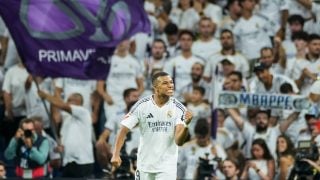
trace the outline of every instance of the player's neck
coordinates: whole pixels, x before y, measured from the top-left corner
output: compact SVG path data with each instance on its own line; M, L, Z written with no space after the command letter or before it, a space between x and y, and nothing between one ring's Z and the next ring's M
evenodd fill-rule
M169 96L165 96L157 94L156 94L152 97L154 98L154 102L155 102L157 106L161 107L162 106L166 103L167 103L170 97Z

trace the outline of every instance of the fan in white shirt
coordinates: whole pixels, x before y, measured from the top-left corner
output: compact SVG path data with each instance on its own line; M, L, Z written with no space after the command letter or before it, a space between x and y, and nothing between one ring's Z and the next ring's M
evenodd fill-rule
M172 23L176 24L179 28L180 29L187 29L191 31L194 31L198 22L200 19L200 17L196 10L192 7L192 1L188 0L179 0L179 2L178 7L174 8L170 11L169 18L170 19Z
M244 0L239 3L242 7L242 16L237 22L233 30L234 33L237 38L237 48L243 53L245 57L251 60L258 58L261 47L271 47L272 45L270 37L273 33L272 27L270 23L265 19L259 16L253 14L254 9L256 4L254 0Z
M199 119L196 124L194 132L196 136L195 135L195 139L187 143L179 149L178 166L178 179L200 179L200 169L198 169L199 165L199 158L206 159L206 157L209 161L209 164L215 168L217 175L219 170L218 167L218 162L213 159L221 158L222 162L226 157L226 153L222 146L218 144L213 144L210 138L210 126L206 119Z
M145 79L144 84L145 82L145 89L143 94L145 95L149 95L152 94L151 80L152 74L156 71L162 71L165 63L167 60L168 53L167 51L165 42L161 39L155 39L152 44L151 49L151 56L145 59L144 65L145 69L144 71Z
M232 31L235 25L237 20L241 17L241 8L239 4L239 0L228 0L226 5L227 15L224 16L221 22L220 30L227 29Z
M256 72L256 77L252 80L250 84L250 88L249 88L251 93L268 93L273 94L271 93L277 94L281 93L280 90L281 85L285 83L289 83L293 87L293 91L296 93L300 92L299 91L298 87L296 85L292 80L285 76L277 74L271 74L267 66L262 63L256 63L254 69L255 74Z
M171 59L165 63L164 67L164 71L171 75L173 77L175 84L175 89L178 93L182 88L192 82L190 74L191 72L192 65L198 62L199 63L203 64L205 63L202 59L198 58L192 54L191 49L193 43L194 37L193 33L187 30L184 30L180 32L179 36L179 40L181 48L181 55L176 56L176 57Z
M87 109L82 106L83 102L83 96L79 93L74 93L69 96L67 102L64 102L61 98L53 96L44 92L42 90L38 91L38 96L48 101L55 106L63 111L61 119L62 119L61 138L62 145L64 146L64 151L63 164L64 168L63 177L88 177L92 174L93 170L93 165L94 161L92 139L92 118L90 113ZM79 172L77 170L83 169L83 171Z
M217 5L207 1L208 0L195 0L194 3L194 7L198 13L202 16L208 17L216 24L217 28L219 28L221 23L222 17L222 9L221 7Z
M289 1L291 0L260 0L259 3L259 9L257 13L263 16L271 21L274 26L274 32L277 32L281 27L283 30L287 27L286 26L288 15Z
M211 81L211 79L215 77L215 75L219 74L219 70L222 70L219 66L219 64L222 60L227 59L231 60L232 62L235 66L235 70L240 71L245 78L249 77L249 65L248 61L242 54L235 51L235 44L234 37L232 31L226 29L221 31L220 40L222 46L222 50L219 52L210 56L207 62L207 66L205 66L204 77L205 80L209 82Z
M221 45L219 41L215 38L214 39L213 35L216 31L216 28L212 22L210 18L206 17L202 17L200 21L199 22L199 39L193 43L192 48L192 54L193 54L202 58L207 61L210 56L211 55L216 53L221 50Z
M107 77L106 81L99 80L97 84L97 91L105 101L104 106L105 111L107 119L114 115L119 109L121 110L125 108L125 104L123 100L122 94L125 89L130 88L137 88L140 95L144 90L142 67L136 59L132 57L129 53L129 41L125 40L117 46L116 53L112 56L110 68L108 77Z
M123 145L125 137L129 130L138 125L141 134L140 139L140 144L138 150L137 165L136 178L145 179L176 179L177 169L178 148L177 144L181 146L184 142L188 132L187 126L190 122L192 118L191 112L187 111L183 105L174 98L172 98L174 91L174 86L172 78L166 72L159 72L153 76L153 85L155 94L144 98L138 101L121 123L122 125L115 143L115 147L111 161L112 165L117 168L121 165L120 151Z
M313 82L317 80L319 75L320 69L320 36L316 34L310 34L308 40L308 52L306 55L305 59L300 60L294 67L294 69L299 69L294 72L299 72L300 69L299 78L300 79L295 79L297 84L301 87L301 93L304 94L308 94L311 86Z

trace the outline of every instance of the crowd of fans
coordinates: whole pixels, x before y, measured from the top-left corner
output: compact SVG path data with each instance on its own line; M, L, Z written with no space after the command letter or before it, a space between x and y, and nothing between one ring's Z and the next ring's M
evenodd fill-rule
M320 137L317 122L320 112L320 4L311 0L145 0L144 6L152 26L151 33L139 33L118 45L111 59L110 71L106 80L81 80L69 78L50 78L32 77L25 68L18 55L13 41L3 22L0 22L1 67L0 80L2 86L0 109L0 161L0 178L5 177L6 167L8 177L16 177L33 178L45 176L50 177L98 177L111 176L110 158L120 121L139 98L152 94L151 76L160 71L165 71L173 77L175 85L175 96L193 112L193 119L189 127L189 140L179 148L178 179L202 179L206 177L213 177L217 179L289 179L295 176L319 178L320 167L319 158ZM220 109L212 106L214 95L213 90L224 90L253 93L299 95L308 97L313 109L309 109L299 112L281 109L266 109L255 107ZM115 173L119 179L133 176L136 166L135 162L139 140L139 129L135 127L128 136L122 153L123 165ZM301 153L301 147L310 147L308 153Z

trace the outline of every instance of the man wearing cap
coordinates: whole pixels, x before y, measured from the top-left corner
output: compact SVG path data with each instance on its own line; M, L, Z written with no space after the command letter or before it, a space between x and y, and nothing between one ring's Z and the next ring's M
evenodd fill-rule
M256 76L252 81L250 84L250 92L253 93L276 93L274 94L281 93L280 88L282 84L287 83L291 84L295 93L299 93L299 90L295 83L287 77L279 74L271 74L268 68L264 63L259 62L255 64L254 69Z
M262 94L260 93L275 94L279 94L281 93L280 89L281 85L285 83L289 83L292 86L294 93L298 93L299 91L298 87L296 85L292 80L285 76L280 74L272 73L270 71L268 67L263 63L259 62L257 63L256 63L253 70L256 75L251 82L249 86L249 91L252 93L257 93ZM273 124L277 122L277 117L281 117L282 112L281 111L281 110L276 109L272 109L271 113L272 119Z

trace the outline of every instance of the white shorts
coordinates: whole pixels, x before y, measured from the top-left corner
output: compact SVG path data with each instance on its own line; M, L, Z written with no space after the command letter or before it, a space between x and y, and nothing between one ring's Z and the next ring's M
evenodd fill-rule
M153 173L145 172L138 170L136 170L135 176L135 180L176 180L177 176L177 172L175 171L165 172L161 172Z

